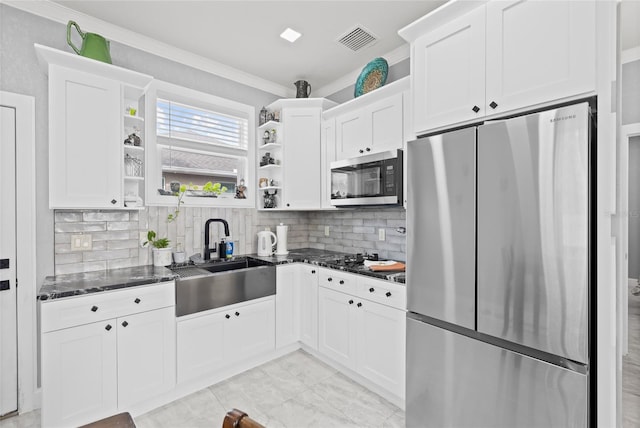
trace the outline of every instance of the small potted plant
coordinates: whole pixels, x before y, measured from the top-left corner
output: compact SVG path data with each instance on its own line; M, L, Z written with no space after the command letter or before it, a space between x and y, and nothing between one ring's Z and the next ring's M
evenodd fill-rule
M150 244L153 248L152 247L153 259L153 266L166 266L171 265L172 259L172 250L169 246L170 242L167 237L161 238L157 238L156 232L150 229L147 234L147 241L142 245Z
M223 186L219 183L216 183L208 182L206 183L205 183L202 190L208 194L212 196L217 197L228 190L227 187Z
M148 244L152 246L153 262L153 266L168 266L172 264L172 248L169 246L170 242L167 237L159 238L154 230L149 230L147 233L147 241L143 245L143 246ZM168 223L175 221L179 215L180 211L180 207L183 201L183 197L186 191L186 185L181 185L176 193L173 194L178 197L177 206L173 213L168 214L167 219ZM179 247L177 251L181 251ZM184 257L184 252L181 253Z

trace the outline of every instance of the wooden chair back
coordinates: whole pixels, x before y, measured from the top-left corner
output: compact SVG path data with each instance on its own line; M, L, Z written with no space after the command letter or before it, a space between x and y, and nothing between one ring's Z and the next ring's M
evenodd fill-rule
M250 418L247 414L237 409L233 409L226 413L223 423L222 428L265 428L264 426Z

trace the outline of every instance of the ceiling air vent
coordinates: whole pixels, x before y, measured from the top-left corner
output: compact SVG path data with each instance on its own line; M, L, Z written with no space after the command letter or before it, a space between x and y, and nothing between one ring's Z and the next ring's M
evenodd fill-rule
M350 30L349 30L338 39L338 42L348 48L354 51L358 51L363 48L372 45L379 39L365 28L361 26L357 26Z

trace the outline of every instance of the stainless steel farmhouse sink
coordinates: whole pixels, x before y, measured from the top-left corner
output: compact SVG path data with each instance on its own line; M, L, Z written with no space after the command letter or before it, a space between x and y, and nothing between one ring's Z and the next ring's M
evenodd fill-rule
M225 261L195 266L190 266L171 268L179 277L175 280L176 294L176 316L178 317L272 295L276 293L276 266L264 265L251 259L247 258L237 260Z

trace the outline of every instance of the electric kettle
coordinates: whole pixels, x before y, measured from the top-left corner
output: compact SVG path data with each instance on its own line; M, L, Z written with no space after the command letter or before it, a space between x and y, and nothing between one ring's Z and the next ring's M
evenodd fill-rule
M258 239L258 248L257 252L258 256L271 256L273 253L273 247L277 242L277 237L273 232L269 231L261 231L257 233Z

